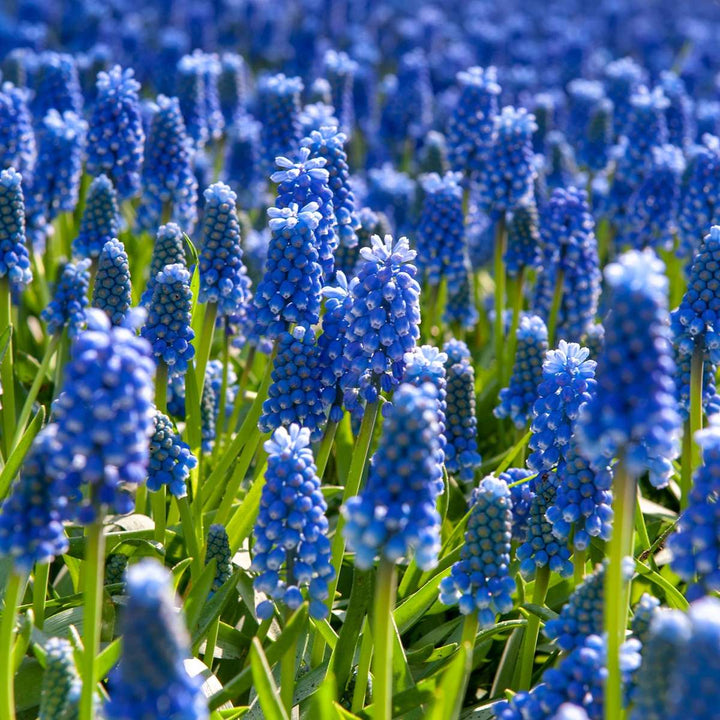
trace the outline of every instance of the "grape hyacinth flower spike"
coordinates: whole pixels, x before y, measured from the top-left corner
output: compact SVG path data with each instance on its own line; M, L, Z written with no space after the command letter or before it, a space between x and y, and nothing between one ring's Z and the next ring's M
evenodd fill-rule
M7 278L6 282L13 288L21 290L32 281L32 275L25 231L25 207L21 174L11 167L0 172L0 280Z
M53 299L41 314L41 318L46 322L48 333L52 335L61 332L67 326L70 337L75 337L84 326L86 321L86 309L88 305L87 297L90 279L89 267L91 261L87 259L72 263L67 263L63 268L56 285Z
M93 287L92 306L106 312L110 318L113 325L121 325L132 303L132 295L128 256L121 241L113 238L105 243L97 261L97 271Z
M147 486L150 491L159 491L165 485L174 497L182 498L187 495L187 481L191 471L197 464L197 460L186 443L182 441L169 418L161 412L156 411L154 417L153 433L150 439Z
M151 259L149 275L146 288L141 297L140 304L146 307L151 301L158 274L169 265L179 264L186 267L185 250L185 239L182 231L176 223L169 223L158 228Z
M268 460L259 511L254 530L253 559L251 569L260 574L252 581L256 590L269 596L257 606L258 618L271 618L275 611L275 603L280 603L291 610L297 609L304 600L300 587L307 587L311 616L319 620L327 616L328 583L333 580L335 572L330 561L330 544L327 537L328 524L325 515L327 507L321 491L310 443L309 429L293 424L288 428L279 427L265 444Z
M116 192L112 182L107 175L102 174L92 180L89 187L85 204L81 218L79 232L72 244L73 255L82 258L89 258L95 261L107 242L118 237L120 232L120 214Z
M202 680L200 676L190 676L184 662L191 657L190 642L182 616L176 612L170 573L156 561L147 559L131 567L127 575L127 603L123 617L123 636L125 640L121 660L109 679L110 699L104 710L108 720L136 720L140 718L170 717L185 720L207 720L209 714L206 698L201 688Z
M53 720L77 717L78 706L81 692L81 681L75 666L73 645L65 638L49 637L43 647L45 654L45 672L43 676L38 720Z

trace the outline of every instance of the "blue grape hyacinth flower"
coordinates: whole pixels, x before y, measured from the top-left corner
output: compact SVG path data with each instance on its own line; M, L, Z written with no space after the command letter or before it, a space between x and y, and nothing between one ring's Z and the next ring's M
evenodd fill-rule
M151 344L153 354L157 361L163 361L168 367L169 375L183 375L187 370L189 361L194 357L195 349L192 343L195 336L191 326L192 302L192 293L190 287L190 274L182 264L167 265L156 277L152 297L148 306L147 317L140 334Z
M187 481L191 471L197 464L197 460L186 443L182 441L179 435L175 430L171 421L165 414L156 410L153 419L153 431L150 441L147 486L149 490L156 491L165 485L173 496L180 498L187 496Z
M512 534L513 540L522 543L526 541L528 534L528 521L535 493L535 472L526 468L510 468L497 476L508 484L512 499Z
M601 170L607 164L613 139L613 102L606 95L601 81L576 78L569 83L567 87L570 103L568 123L568 136L577 149L577 157L579 164L593 171Z
M119 197L124 200L139 193L144 151L145 136L142 121L139 98L140 84L134 78L134 71L115 65L109 71L97 73L97 95L89 125L87 159L87 172L93 175L105 174L110 178L117 189Z
M581 451L595 464L604 465L612 458L622 455L630 473L637 475L649 470L651 483L656 486L667 484L672 468L671 461L678 453L680 422L675 396L674 377L675 369L669 335L669 319L667 307L667 279L664 274L664 265L651 250L627 252L605 268L605 275L609 292L609 306L613 309L605 321L605 344L598 358L597 391L585 407L577 424L577 431Z
M317 204L311 203L300 209L296 206L280 209L271 207L268 212L271 235L264 275L257 287L254 302L257 313L256 323L258 333L274 339L291 324L303 324L309 326L318 322L321 302L322 275L315 234L321 219Z
M55 289L53 298L46 308L41 312L41 317L47 324L48 334L60 333L67 326L70 337L75 337L85 325L88 302L87 298L90 278L89 268L90 260L86 259L73 263L68 263L63 267Z
M262 157L266 174L270 172L276 157L285 156L295 150L300 139L299 130L300 97L305 85L299 77L288 77L282 73L261 77L257 86L257 118L261 124L261 135Z
M82 683L77 671L75 663L73 645L66 638L49 637L43 647L45 654L45 672L43 673L38 720L68 720L78 716L78 707L81 695Z
M83 109L83 99L76 62L72 54L46 51L36 56L36 66L33 72L34 80L33 85L34 93L31 108L34 117L39 119L43 117L51 110L55 110L60 113L69 112L80 114Z
M96 259L107 242L119 236L121 219L116 191L108 175L101 174L92 181L89 187L81 218L79 231L72 244L73 254L78 257Z
M253 581L254 588L270 597L258 604L257 613L261 619L270 618L276 610L273 602L280 603L291 610L297 609L304 599L300 588L306 587L310 603L310 616L321 620L328 615L329 584L334 578L335 573L331 561L331 547L328 538L327 506L323 496L310 444L310 431L293 423L289 428L279 427L264 445L268 459L259 510L254 529L253 559L251 569L259 574Z
M167 266L177 264L186 266L185 251L185 239L182 231L176 223L169 223L159 227L156 236L151 258L149 274L146 288L141 297L141 305L147 307L151 301L158 274Z
M239 112L245 109L248 101L249 79L250 71L244 58L236 52L224 52L220 59L220 74L218 78L218 91L221 109L224 115L226 125L230 125Z
M214 593L220 590L225 583L232 575L232 564L231 560L232 556L229 539L226 528L221 524L213 524L208 529L205 559L205 564L208 565L212 560L216 560L216 567L215 574L209 595L211 598Z
M97 261L97 271L93 288L92 306L107 313L113 325L121 325L132 303L131 281L128 257L122 242L113 238L105 243Z
M512 536L512 505L511 494L505 481L488 475L473 492L470 501L470 511L459 561L453 564L450 575L440 582L440 601L447 605L457 604L462 615L476 613L481 627L489 626L494 623L497 615L509 612L513 607L512 595L515 589L515 583L509 573L511 540Z
M65 499L56 481L47 469L53 455L58 452L57 426L51 423L36 437L23 464L20 474L11 487L7 496L0 506L0 556L10 557L16 569L23 572L29 572L35 564L47 564L67 551L69 544L62 523L62 512Z
M37 152L36 139L28 104L29 91L25 88L15 86L9 82L5 82L0 87L0 168L5 169L12 167L22 174L24 184L28 187L32 185L34 167L37 159Z
M221 177L237 194L240 207L247 209L255 208L262 204L265 194L266 181L261 171L260 123L245 113L236 117L233 123L227 128L227 148L225 160Z
M22 289L32 281L32 274L25 230L25 209L21 174L12 168L0 171L0 277L6 277L13 288Z
M215 183L204 191L205 205L203 211L203 242L199 258L200 284L198 303L217 303L219 316L234 315L247 302L247 287L249 282L242 258L240 227L237 214L235 193L224 183Z
M323 59L323 65L324 71L330 85L332 103L337 112L338 119L344 133L350 134L355 123L354 112L353 91L354 79L359 67L358 63L349 57L347 53L331 49L325 52Z
M561 339L557 349L548 351L543 362L542 380L537 389L537 398L533 406L532 436L529 442L531 453L528 458L528 467L538 472L552 468L565 458L576 422L584 405L592 399L596 387L595 374L596 362L589 359L589 350L576 343L567 343Z
M387 392L400 382L405 370L404 355L415 347L419 334L420 311L419 306L420 288L416 280L415 251L410 250L407 237L395 241L387 234L383 240L378 236L371 237L371 247L361 249L362 266L350 284L349 291L352 298L347 316L348 328L345 352L346 374L343 382L346 406L351 407L357 400L358 393L367 403L376 402L380 388Z
M437 412L437 390L428 383L419 388L402 384L395 392L392 405L386 413L380 443L372 458L368 480L360 495L350 498L342 509L346 522L343 532L351 552L355 552L355 565L361 569L370 569L379 555L383 561L397 563L414 553L416 564L424 571L435 566L440 546L440 518L436 509L436 501L443 489L442 468L437 461L440 448L439 439L440 431Z
M210 717L206 698L202 690L202 677L190 675L184 663L191 657L190 640L181 614L177 613L170 573L155 560L146 559L131 567L127 574L126 593L128 597L122 621L123 650L120 662L111 675L109 683L110 699L104 708L108 720L133 720L163 717L181 720L206 720Z
M631 110L630 100L632 96L646 80L647 73L636 61L629 57L625 57L610 62L604 69L604 78L607 95L613 103L615 110L613 121L614 135L618 136L625 130Z
M541 261L540 250L541 246L540 219L535 197L531 197L525 201L513 208L508 224L507 246L504 258L506 269L509 275L517 276L525 269L538 267Z
M66 366L62 390L53 404L53 413L58 426L57 439L59 448L52 458L52 472L62 476L62 484L73 500L68 507L68 516L83 523L93 522L104 507L121 515L131 512L135 503L129 491L145 480L149 457L149 440L152 434L154 411L152 403L154 366L149 343L127 327L114 327L105 313L91 308L87 313L87 330L76 337L71 349L71 358ZM85 498L77 497L84 486L88 490Z
M537 398L539 386L543 378L543 365L548 347L547 329L542 318L536 315L523 315L518 326L516 353L512 373L508 387L500 390L499 403L494 410L495 418L509 418L517 428L524 428L532 416L532 409Z
M268 396L262 407L262 414L257 424L262 432L271 432L281 426L288 426L295 423L309 431L312 440L319 440L326 418L322 396L320 356L313 329L299 324L291 332L287 331L279 336L277 354L273 362L272 382L268 390Z

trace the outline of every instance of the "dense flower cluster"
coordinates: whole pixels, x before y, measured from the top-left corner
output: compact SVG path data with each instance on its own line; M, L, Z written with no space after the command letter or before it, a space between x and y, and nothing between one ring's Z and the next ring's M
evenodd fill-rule
M299 139L300 96L304 88L302 80L298 77L286 77L283 73L262 77L257 86L257 103L258 119L261 123L261 136L262 156L268 173L276 157L286 155L294 150Z
M525 542L528 534L528 520L535 492L535 473L527 468L510 468L498 476L510 486L512 502L512 536L514 541Z
M510 548L512 533L512 505L511 494L505 481L489 476L482 480L478 488L474 490L470 500L470 514L459 561L452 566L451 574L440 583L440 600L445 604L458 604L461 614L477 613L481 626L491 625L495 620L496 615L508 612L513 608L512 594L515 588L514 580L509 576Z
M530 269L538 266L540 262L540 253L541 243L539 214L535 200L531 195L529 199L519 204L513 209L508 225L507 246L504 259L507 271L510 275L519 275L525 268Z
M89 272L90 260L86 259L73 263L68 263L63 267L56 285L53 299L41 313L42 319L47 323L48 333L53 334L61 332L66 325L71 338L83 328L86 318L87 299L90 276Z
M29 91L25 88L15 86L9 82L0 84L0 169L14 168L21 174L26 185L31 186L37 151L35 134L32 125L32 120L27 103Z
M127 603L122 619L123 651L121 661L110 677L111 699L104 708L108 720L134 720L160 716L176 718L180 720L207 720L209 713L205 696L201 690L202 678L189 675L184 663L191 656L189 639L182 616L176 612L170 573L157 562L149 559L132 566L127 573Z
M419 388L402 384L395 392L392 406L386 414L383 431L378 448L372 458L368 480L360 495L349 499L342 509L347 522L343 530L350 550L355 552L355 565L362 569L369 569L379 555L382 561L396 563L414 553L418 568L429 569L435 565L440 547L440 518L436 509L436 500L443 489L442 469L437 460L440 450L437 408L437 390L429 383Z
M500 390L499 403L493 411L497 418L510 418L517 428L524 428L532 416L532 410L538 395L538 388L543 378L543 365L548 347L547 329L542 319L536 315L524 315L520 320L516 336L517 340L516 353L509 386Z
M150 303L157 280L157 276L166 266L176 264L185 265L185 241L182 231L176 223L169 223L158 228L151 257L149 275L145 290L141 297L141 304L146 306Z
M56 637L49 637L43 647L45 654L45 671L42 682L39 712L38 716L39 720L50 720L77 717L79 700L81 693L82 683L75 667L74 652L73 646L67 639Z
M187 481L191 469L197 465L197 460L186 443L181 440L169 418L161 412L156 411L153 418L154 425L149 447L149 456L147 486L149 490L157 491L164 485L174 497L184 497L187 493Z
M0 277L7 277L13 287L21 289L32 281L32 275L28 250L26 246L25 223L25 210L21 174L12 168L0 171Z
M207 545L205 560L206 565L215 560L216 564L216 568L211 590L211 595L219 590L232 575L231 551L227 532L224 526L220 524L213 524L208 528Z
M102 174L93 179L89 187L81 219L78 235L73 240L72 249L75 256L94 259L98 257L107 242L118 237L120 230L120 216L117 195L112 183L107 175Z
M192 344L194 333L190 325L191 321L192 294L190 287L190 274L182 264L168 265L156 276L152 296L148 306L147 318L141 330L142 337L152 345L152 351L158 362L162 360L167 366L171 375L186 373L189 361L194 357L195 349Z
M253 582L255 589L269 596L272 600L264 600L257 607L258 618L272 617L274 609L273 601L281 603L291 609L296 609L304 601L300 587L308 587L311 617L320 619L327 616L328 583L334 579L334 571L330 561L330 544L327 536L328 524L325 515L327 507L321 491L311 448L309 430L294 424L287 429L279 427L265 444L268 460L259 511L254 529L253 559L251 569L259 574Z
M128 257L123 244L114 238L105 243L97 261L97 271L93 287L92 306L107 313L113 325L121 325L132 303L132 291Z

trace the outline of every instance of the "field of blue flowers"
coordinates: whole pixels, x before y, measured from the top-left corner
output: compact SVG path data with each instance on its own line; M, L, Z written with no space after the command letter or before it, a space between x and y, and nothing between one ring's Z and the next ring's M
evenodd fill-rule
M152 0L5 0L0 15L0 720L720 720L720 274L720 4L704 0Z

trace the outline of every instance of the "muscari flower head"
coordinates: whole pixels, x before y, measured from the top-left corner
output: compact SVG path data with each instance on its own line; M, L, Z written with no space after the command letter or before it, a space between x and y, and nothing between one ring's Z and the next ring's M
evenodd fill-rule
M360 226L355 207L355 197L349 181L349 169L344 145L347 139L346 135L331 126L312 131L301 142L301 146L310 149L310 158L324 158L326 162L324 167L328 172L328 185L332 193L335 224L334 228L341 246L354 247L359 243L356 232Z
M362 266L348 288L352 299L347 316L348 336L344 354L346 373L343 383L348 408L353 404L353 397L358 393L369 404L377 400L379 390L388 391L400 381L405 371L404 355L414 348L419 335L420 312L419 307L420 287L415 279L416 269L412 262L415 258L415 251L410 250L407 238L400 238L397 242L387 234L383 240L377 235L371 239L372 247L361 249Z
M696 137L701 140L705 134L716 135L720 134L720 101L703 98L698 100L695 106L695 111Z
M605 95L605 91L600 81L577 78L569 83L567 88L570 99L570 112L568 120L568 135L577 149L577 158L580 164L593 171L599 170L607 165L609 151L613 140L613 102Z
M175 264L186 265L185 254L185 241L183 233L179 226L173 222L159 227L156 236L151 258L149 275L146 288L141 297L141 305L148 306L151 301L158 275L166 266Z
M300 77L286 77L283 73L261 78L257 87L257 101L258 119L261 123L262 166L269 172L277 156L284 156L295 150L299 139L299 130L300 96L304 87Z
M512 502L512 539L520 543L526 542L528 532L528 521L535 493L535 483L534 472L526 468L510 468L504 472L499 474L499 478L505 481L509 486Z
M38 157L33 176L33 184L26 197L28 209L34 215L42 215L45 222L51 222L59 213L73 211L77 203L82 172L82 158L87 128L87 123L78 115L68 110L62 114L52 108L43 118L37 131L38 145Z
M78 674L75 664L73 646L67 639L58 637L49 637L43 647L45 654L45 671L43 675L38 720L70 720L77 717L82 686L82 682Z
M347 338L347 314L350 308L351 298L349 294L347 281L342 271L337 271L333 285L324 287L322 291L325 301L325 312L323 316L322 331L317 340L323 405L329 409L328 419L333 422L338 422L342 417L342 401L341 382L345 372L343 356Z
M497 72L493 66L487 68L473 67L458 73L457 80L460 87L460 94L453 112L448 123L447 135L450 165L456 171L477 172L482 164L482 155L489 144L493 128L493 120L498 111L498 98L501 89L497 81Z
M217 417L216 408L218 399L218 395L215 388L208 380L208 373L206 368L205 380L200 407L201 422L202 450L203 453L209 453L212 451L216 437L217 427Z
M340 124L336 116L334 107L324 102L307 103L302 109L298 117L298 121L300 126L300 133L303 138L309 136L311 132L320 130L325 127L339 128Z
M453 564L451 574L442 580L440 587L440 601L446 605L457 604L462 614L476 613L481 626L489 626L495 622L496 615L509 612L513 606L512 595L515 589L515 583L509 573L511 540L512 536L512 505L511 494L505 481L488 475L473 492L470 501L470 511L459 561Z
M278 339L278 352L273 362L272 379L258 425L262 432L271 432L281 426L288 426L295 423L309 430L312 440L319 440L326 419L322 399L321 368L319 362L319 349L315 342L315 335L313 329L299 324L291 332L287 331L281 334Z
M12 168L0 171L0 277L7 277L13 288L22 289L32 281L32 275L28 250L26 245L25 224L25 209L21 174Z
M596 386L595 375L596 362L589 359L589 351L576 343L568 343L561 339L557 349L547 351L542 369L542 381L537 388L537 398L533 406L532 436L529 442L531 453L528 459L528 467L538 472L552 468L565 458L569 443L574 431L574 426L583 406L593 398Z
M248 282L245 268L242 261L242 252L240 230L236 207L236 194L224 183L215 183L204 191L205 204L203 214L203 242L199 260L200 279L199 302L217 303L220 316L234 314L246 301L246 290Z
M110 318L113 325L121 325L132 303L131 282L128 257L122 242L114 238L106 242L98 258L97 272L93 289L92 306L106 312Z
M590 635L577 647L562 659L558 665L545 671L541 683L528 692L518 692L509 702L501 701L494 709L498 720L544 720L549 717L553 720L581 719L602 720L604 711L604 695L607 676L607 662L606 641L598 635ZM623 684L628 687L641 662L638 641L630 639L620 647L620 667ZM578 710L571 715L566 714L572 710Z
M360 495L350 498L342 509L346 522L343 532L350 550L355 553L355 565L361 569L370 569L378 555L384 561L396 563L414 553L416 565L425 571L435 566L440 546L440 518L436 509L436 501L443 489L442 468L437 461L440 449L437 407L437 390L429 383L419 388L402 384L395 392L392 405L386 413L379 445L372 458L368 480Z
M89 125L87 158L87 172L93 175L105 174L112 180L122 200L134 196L140 191L140 174L143 161L143 148L145 139L138 95L141 86L134 78L134 71L115 65L107 72L97 73L97 97Z
M36 437L22 466L20 473L0 507L0 556L10 557L17 571L30 571L34 564L47 564L67 551L68 541L63 529L61 512L64 499L54 478L49 474L48 467L52 455L58 451L57 427L51 423Z
M113 553L107 556L105 566L105 576L104 585L120 584L124 585L126 573L129 561L129 557L122 553Z
M220 59L220 74L218 80L218 91L221 109L224 115L226 125L230 125L238 113L245 109L247 103L249 76L249 68L243 57L237 53L231 52L224 52Z
M542 246L541 255L541 272L535 289L534 310L547 321L552 311L554 292L558 278L562 278L563 288L557 319L557 335L571 341L580 341L595 320L601 289L601 276L593 217L590 211L586 191L570 187L555 189L544 211L541 227Z
M681 148L667 144L651 147L652 159L647 173L635 193L631 196L627 219L626 236L630 244L639 249L648 246L658 249L671 250L675 243L675 236L678 230L677 221L679 211L681 190L680 185L682 175L685 169L685 160Z
M152 404L154 365L149 344L128 327L114 327L105 313L91 308L87 313L87 330L76 337L71 349L71 358L66 366L62 390L53 404L53 413L58 426L57 439L59 447L52 459L52 472L60 477L68 495L74 497L67 514L83 523L92 522L105 507L118 514L125 514L132 511L134 503L129 490L145 480L149 457L149 440L152 434L154 411ZM87 493L84 499L77 497L84 487Z
M635 606L633 610L633 616L631 620L631 628L633 636L641 642L644 651L649 637L651 624L654 618L659 613L660 603L659 599L647 593L643 593L639 601Z
M546 622L544 630L546 636L551 640L555 640L558 647L565 653L583 645L589 635L602 635L604 624L605 584L607 561L597 566L592 574L587 577L573 592L557 617ZM622 569L624 580L629 581L634 571L634 560L628 557L623 560Z
M259 574L253 581L254 588L270 597L257 606L258 618L271 618L274 612L274 601L294 610L303 602L301 587L307 587L310 601L310 615L318 620L328 616L327 602L329 595L328 583L334 578L326 514L327 506L323 496L310 444L310 430L292 423L289 428L279 427L264 446L268 454L267 469L254 531L253 557L251 569Z
M209 564L212 560L216 560L216 567L215 574L211 588L210 596L219 590L232 575L231 550L228 535L224 526L220 524L213 524L208 528L207 543L205 558L205 565Z
M455 291L467 276L465 231L462 203L462 191L459 173L448 173L441 177L434 172L423 177L422 184L424 192L423 208L417 232L417 262L420 273L427 278L430 285L437 286L443 278L446 279L449 292Z
M460 278L459 284L453 288L448 288L448 294L442 318L445 323L451 324L455 323L461 327L467 330L474 328L477 324L479 317L471 289L468 264L466 260L466 267Z
M246 209L257 207L260 203L264 195L265 178L261 172L260 136L261 128L260 124L247 114L237 115L227 131L227 151L223 171L224 181L230 185L238 196L239 205Z
M516 108L507 106L495 117L490 144L485 153L485 159L478 176L478 183L484 207L496 217L512 209L531 195L536 173L532 149L532 136L537 126L533 115L524 108Z
M311 147L304 146L297 153L297 162L285 157L276 157L276 164L280 169L269 177L277 184L277 192L276 207L281 208L291 207L294 203L303 208L310 203L316 204L321 217L315 235L319 259L326 280L331 278L334 270L334 251L338 243L334 228L336 224L333 195L329 182L329 173L326 168L327 160L321 156L311 157Z
M649 469L651 482L658 487L666 483L672 468L671 461L677 455L680 420L675 399L674 374L675 370L669 336L667 301L667 280L664 274L664 265L651 250L628 252L606 267L605 274L609 292L609 306L612 310L605 322L606 340L598 361L596 394L587 404L577 425L577 429L581 452L596 465L606 464L612 457L622 456L630 472L637 475Z
M176 432L170 419L164 414L156 410L153 419L153 432L150 440L147 485L149 490L156 491L165 485L173 496L180 498L187 495L187 480L190 474L190 470L197 465L197 460L186 443L181 440L180 435Z
M692 600L720 589L720 494L720 483L717 478L720 467L720 428L716 423L695 434L695 440L701 447L703 464L696 470L688 506L681 515L676 527L668 542L671 558L671 566L674 572L689 584L687 592L688 599Z
M447 399L445 415L445 465L449 473L458 475L462 481L468 482L473 479L475 470L481 463L481 457L477 450L477 419L475 409L475 377L467 346L459 341L451 340L444 347L447 388Z
M720 656L717 649L720 644L720 601L713 597L706 597L692 604L687 614L677 610L664 610L657 613L652 621L641 667L636 676L637 687L633 695L632 720L681 720L685 718L709 720L716 715L720 696L715 678L720 670Z
M529 579L533 578L537 568L546 567L564 577L571 575L573 568L569 558L570 554L566 543L560 541L553 535L551 523L545 517L547 511L555 501L560 480L555 472L543 470L534 481L534 496L531 501L527 517L527 529L526 540L517 548L517 558L520 562L520 571L524 578Z
M322 269L320 265L315 234L321 219L317 204L311 203L300 209L296 206L281 209L277 208L268 208L269 224L271 235L263 278L258 285L254 298L254 303L257 310L257 333L273 338L283 332L289 324L303 324L309 326L318 322L320 309Z
M177 94L188 135L192 140L196 148L203 148L209 139L209 133L208 118L206 112L206 105L203 55L202 51L198 50L192 54L183 56L177 64Z
M36 139L32 124L32 119L27 104L28 92L25 88L15 87L12 83L6 82L0 86L0 168L5 169L12 167L21 173L26 186L30 186L37 156Z
M127 574L127 603L122 618L123 651L120 663L112 673L109 684L111 698L104 708L108 720L154 720L160 716L180 720L206 720L209 716L206 698L201 689L202 677L191 676L185 666L185 661L191 657L190 642L182 616L177 612L170 573L156 561L148 559L130 567Z
M496 418L510 418L517 428L524 428L532 416L532 409L538 394L538 388L543 378L543 364L548 347L548 334L544 321L538 315L522 315L516 335L517 339L516 353L512 373L508 387L500 390L499 403L493 411Z
M337 112L337 116L344 133L351 133L354 123L353 87L355 75L358 70L358 63L351 59L345 52L330 49L324 54L323 65L325 75L330 84L332 103Z
M186 130L178 99L159 95L145 144L145 155L142 173L142 190L137 222L140 229L153 230L159 225L162 218L167 215L166 208L170 209L170 219L185 229L188 233L192 232L197 216L197 182L192 166L192 148Z
M693 140L695 135L693 102L688 94L684 81L673 71L663 71L660 75L660 85L669 102L666 112L666 119L668 130L669 142L676 146L687 147Z
M554 502L546 511L546 519L552 523L552 532L559 540L568 540L572 534L572 546L577 550L586 550L589 546L591 537L597 537L608 542L612 533L612 495L611 491L613 476L609 464L603 467L593 466L580 452L577 445L577 439L573 436L564 452L564 456L557 468L557 474L560 481Z
M398 235L412 226L411 211L415 199L416 183L405 173L397 170L391 165L386 163L382 166L368 171L368 192L366 200L368 206L377 212L383 212Z
M48 334L60 333L67 325L69 334L72 338L83 328L86 320L87 299L90 277L89 271L90 263L89 258L73 263L68 263L63 267L60 277L57 281L53 299L41 313L41 317L47 324Z
M43 118L52 108L62 114L67 111L80 114L83 108L83 100L76 63L72 55L47 51L38 55L34 75L34 88L35 92L31 109L35 118Z
M531 196L513 209L508 225L507 246L504 257L507 272L511 275L517 276L526 268L537 267L540 263L540 249L541 243L539 214L535 198Z
M678 320L679 308L671 312L671 325L673 333L674 358L676 367L675 382L677 408L683 422L689 418L690 407L692 363L693 354L687 350L694 345L694 340ZM717 391L716 378L718 364L712 360L710 354L715 355L718 349L717 336L712 333L709 347L704 354L703 363L702 407L707 418L720 411L720 396Z
M167 265L156 277L152 297L148 307L147 317L140 334L150 343L157 362L166 362L170 375L183 374L187 371L188 363L194 356L195 350L192 344L194 333L191 327L192 295L190 287L190 274L183 264Z
M107 242L118 237L120 230L120 214L117 195L112 182L107 175L102 174L93 179L89 187L77 237L73 241L72 246L73 254L78 257L96 259Z
M628 56L611 62L604 68L604 76L607 95L613 103L615 110L613 121L614 132L615 136L620 135L624 130L628 121L628 116L631 112L630 103L631 96L637 91L644 81L646 76L646 71Z
M680 239L678 255L688 261L692 258L707 227L718 220L717 213L720 207L720 138L706 134L703 138L703 145L695 146L688 160L688 167L683 184L683 190L678 223L680 231Z

